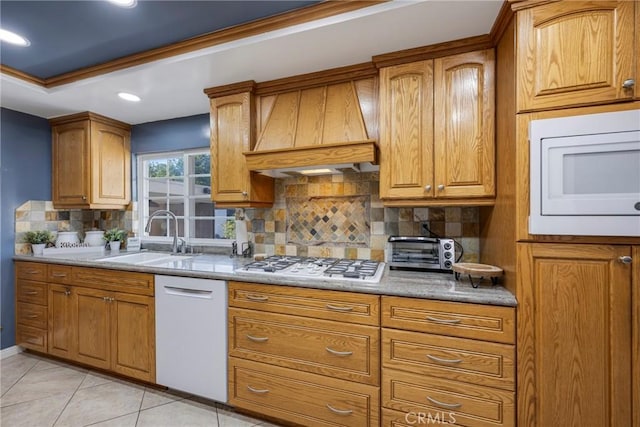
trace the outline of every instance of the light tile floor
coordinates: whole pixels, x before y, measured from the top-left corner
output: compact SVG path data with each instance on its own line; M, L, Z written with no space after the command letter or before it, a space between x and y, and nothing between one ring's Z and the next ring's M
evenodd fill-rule
M278 427L272 424L236 413L227 406L184 394L161 391L60 362L51 360L27 353L20 353L0 361L0 427L43 427L60 426L79 427L90 426L113 427L216 427Z

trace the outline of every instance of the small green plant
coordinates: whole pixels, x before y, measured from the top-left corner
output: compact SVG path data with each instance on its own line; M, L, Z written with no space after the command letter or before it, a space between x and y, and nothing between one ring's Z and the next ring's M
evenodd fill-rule
M36 231L29 231L25 232L24 239L25 242L33 244L52 244L54 240L54 236L50 231L46 230L38 230Z
M121 230L117 228L112 228L114 229L106 230L104 234L103 239L108 242L117 241L122 241L126 239L127 233L125 230Z

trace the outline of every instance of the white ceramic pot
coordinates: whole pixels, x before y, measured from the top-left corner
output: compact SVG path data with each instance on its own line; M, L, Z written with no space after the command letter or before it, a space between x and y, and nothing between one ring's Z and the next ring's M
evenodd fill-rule
M117 252L119 252L121 244L121 242L119 241L111 241L110 243L109 241L109 246L112 253Z
M43 251L46 246L46 244L31 244L33 255L43 255Z
M87 231L85 234L84 243L88 244L88 245L93 247L98 246L103 246L105 242L103 239L104 233L104 231L100 230L96 230L98 231Z
M58 248L79 243L78 233L74 231L70 232L58 232L57 234L55 246Z

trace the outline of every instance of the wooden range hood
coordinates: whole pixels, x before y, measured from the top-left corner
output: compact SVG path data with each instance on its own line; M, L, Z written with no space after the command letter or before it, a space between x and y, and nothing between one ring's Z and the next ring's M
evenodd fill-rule
M258 135L257 142L253 150L244 153L248 169L273 176L282 176L283 172L328 168L337 171L344 169L357 169L356 164L377 164L377 94L378 90L377 69L370 63L347 67L256 84L256 116Z

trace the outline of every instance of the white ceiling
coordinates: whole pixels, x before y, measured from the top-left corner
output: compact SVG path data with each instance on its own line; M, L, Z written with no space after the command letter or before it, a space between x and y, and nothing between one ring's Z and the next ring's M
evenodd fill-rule
M244 39L49 89L45 88L2 74L0 81L0 105L6 108L48 118L84 111L91 111L132 124L142 123L208 113L208 99L202 89L247 80L264 81L369 61L375 55L452 40L489 33L502 4L501 0L435 1L396 0L353 12ZM130 103L120 99L115 95L121 91L133 92L143 99L138 103Z

